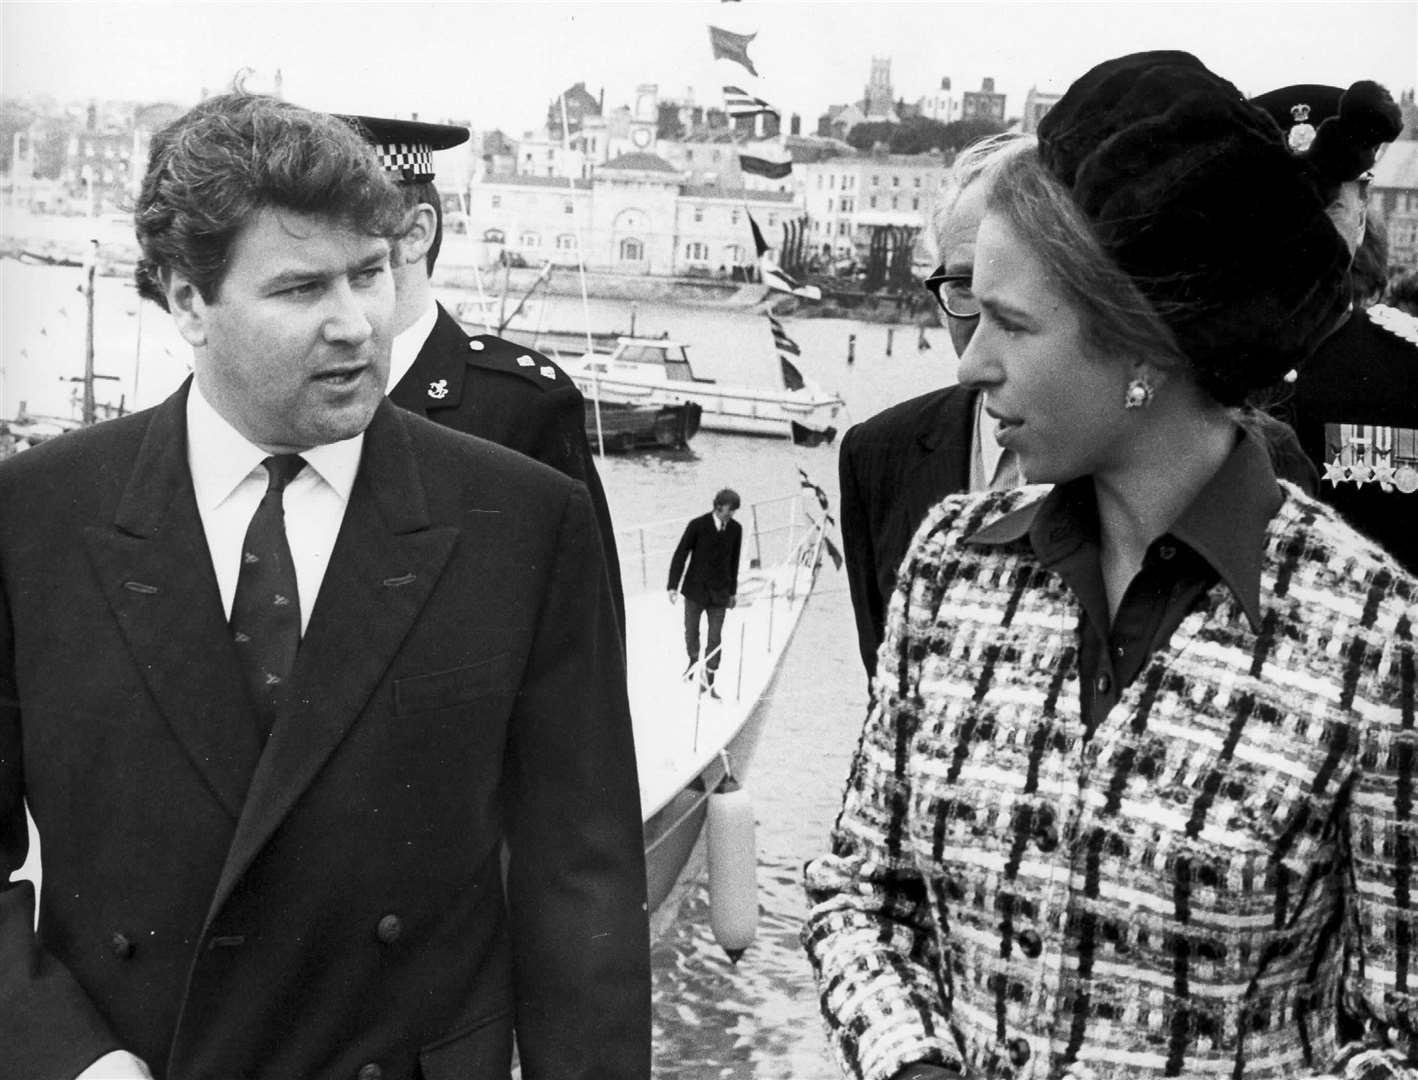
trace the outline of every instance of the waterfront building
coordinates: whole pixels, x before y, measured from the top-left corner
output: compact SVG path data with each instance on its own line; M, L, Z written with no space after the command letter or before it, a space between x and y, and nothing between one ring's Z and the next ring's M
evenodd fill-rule
M1027 133L1036 133L1039 123L1051 108L1060 98L1060 94L1039 91L1036 87L1031 87L1026 95L1020 122L1020 131Z
M693 184L689 175L655 154L637 151L621 155L596 169L590 178L559 178L523 175L488 178L472 187L468 226L470 235L495 239L530 264L576 265L578 248L588 269L641 275L727 277L757 262L747 215L751 212L767 236L779 234L782 222L797 214L799 204L791 192L732 190L721 185Z
M952 93L950 76L941 77L939 88L932 91L918 100L915 107L919 116L941 123L949 123L960 119L961 101Z
M960 119L965 120L979 119L990 120L1001 125L1005 123L1005 108L1006 94L995 92L995 80L991 77L984 77L980 91L965 91L962 96Z
M794 167L804 183L803 203L808 219L808 247L822 259L838 260L864 257L870 248L875 230L884 226L919 231L930 221L948 174L946 157L937 151L913 156L876 152L836 157Z
M1383 218L1387 228L1389 266L1418 271L1418 140L1401 138L1388 146L1375 164L1369 192L1369 210Z

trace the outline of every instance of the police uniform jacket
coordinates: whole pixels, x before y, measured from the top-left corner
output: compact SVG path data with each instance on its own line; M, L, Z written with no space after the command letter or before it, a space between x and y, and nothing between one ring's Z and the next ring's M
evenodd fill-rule
M1320 471L1319 497L1339 510L1354 525L1380 543L1411 573L1418 573L1418 439L1418 319L1383 305L1355 313L1300 369L1292 399L1278 411L1290 421L1304 449Z
M373 1080L508 1075L514 1027L525 1078L649 1076L649 979L641 817L622 657L585 487L491 443L455 435L384 402L373 417L347 510L291 676L291 695L264 744L220 600L186 461L185 386L159 407L68 435L0 464L0 855L8 878L26 858L26 804L42 840L43 900L35 930L33 885L14 881L0 890L0 1074L69 1078L110 1049L129 1049L167 1080L274 1078Z
M624 634L624 605L619 563L609 509L585 433L583 397L563 371L541 353L492 335L469 336L440 303L435 325L410 369L388 395L394 403L452 429L485 438L526 455L586 484L590 493L610 578L622 639Z

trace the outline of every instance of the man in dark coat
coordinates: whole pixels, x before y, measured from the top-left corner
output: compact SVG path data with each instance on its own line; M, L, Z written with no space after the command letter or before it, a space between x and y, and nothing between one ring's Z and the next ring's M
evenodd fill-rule
M515 1038L524 1078L648 1078L650 1055L648 940L642 830L630 716L608 582L586 487L496 444L447 431L384 400L394 300L388 248L404 217L399 197L364 143L338 121L268 98L232 94L206 100L155 138L138 208L140 292L168 309L194 352L194 377L156 408L67 435L0 464L0 865L0 1073L20 1077L224 1080L240 1077L428 1079L509 1075ZM42 903L35 921L35 884L15 875L27 857L26 809L41 838Z
M396 310L389 397L395 403L452 429L485 438L524 454L586 484L592 498L623 640L624 604L618 556L609 508L586 436L583 396L561 369L541 353L490 334L470 337L433 295L430 279L441 247L443 224L441 199L434 185L433 151L460 146L470 135L464 127L364 116L343 117L366 137L402 190L411 221L394 248Z
M712 511L689 522L672 556L667 585L671 603L676 603L679 593L685 597L685 642L688 658L685 678L691 678L701 662L700 629L701 617L707 620L707 637L704 648L700 688L714 698L719 696L714 688L715 674L719 665L722 628L727 609L735 607L743 528L732 518L740 505L740 496L728 488L719 491L714 498Z

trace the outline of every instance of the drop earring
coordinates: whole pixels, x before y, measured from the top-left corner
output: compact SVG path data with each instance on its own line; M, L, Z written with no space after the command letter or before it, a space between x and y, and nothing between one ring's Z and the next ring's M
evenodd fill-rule
M1126 409L1144 408L1150 404L1154 395L1154 388L1150 380L1144 375L1139 374L1130 381L1125 392L1124 405Z

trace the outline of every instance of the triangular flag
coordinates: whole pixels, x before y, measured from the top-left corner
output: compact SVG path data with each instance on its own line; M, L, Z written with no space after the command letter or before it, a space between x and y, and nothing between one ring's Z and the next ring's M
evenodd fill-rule
M833 543L830 538L824 535L824 545L829 556L832 559L835 569L840 571L843 564L843 556Z
M790 175L792 168L792 160L777 162L740 153L739 158L739 164L742 171L770 179L781 179Z
M768 247L758 226L751 213L748 213L748 219L750 224L755 246L756 254L760 258L768 252Z
M751 74L757 76L758 74L747 54L747 46L755 38L756 34L743 35L734 33L712 25L708 27L713 55L717 59L721 58L731 60L740 64Z
M805 382L800 372L786 357L780 356L781 371L785 389L790 391L801 390L805 388Z

